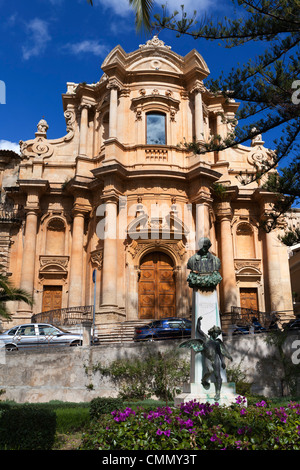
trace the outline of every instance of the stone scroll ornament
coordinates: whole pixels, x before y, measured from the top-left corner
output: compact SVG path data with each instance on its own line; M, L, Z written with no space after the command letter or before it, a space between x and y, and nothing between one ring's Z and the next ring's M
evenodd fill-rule
M209 238L204 237L199 240L199 248L198 252L189 259L187 264L187 268L191 271L187 279L190 288L206 289L213 290L221 282L222 278L219 272L221 265L220 259L209 252L211 245Z

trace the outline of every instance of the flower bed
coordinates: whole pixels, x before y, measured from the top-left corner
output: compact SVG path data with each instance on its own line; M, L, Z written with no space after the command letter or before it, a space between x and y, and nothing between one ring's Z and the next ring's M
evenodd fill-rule
M236 404L230 407L221 406L217 404L211 405L207 403L203 404L193 401L183 404L178 408L173 408L166 406L149 411L142 408L135 410L128 407L123 410L116 410L109 414L102 416L100 420L93 421L88 431L84 434L81 449L86 450L96 449L103 450L272 450L300 449L300 404L291 401L286 407L271 407L263 400L252 406L244 407L244 397L239 397Z

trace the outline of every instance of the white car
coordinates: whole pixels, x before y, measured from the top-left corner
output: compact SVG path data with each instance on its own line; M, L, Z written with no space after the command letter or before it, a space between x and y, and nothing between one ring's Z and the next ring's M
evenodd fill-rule
M50 324L38 323L30 323L28 324L24 324L13 327L0 335L0 347L4 348L8 351L12 351L25 348L34 347L63 346L69 345L72 346L78 346L82 345L83 335L79 333L71 333L58 328Z

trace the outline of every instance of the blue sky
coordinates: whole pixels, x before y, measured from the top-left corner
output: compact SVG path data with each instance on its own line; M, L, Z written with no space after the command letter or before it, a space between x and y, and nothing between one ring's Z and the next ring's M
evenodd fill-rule
M0 148L15 148L19 141L34 138L38 121L44 116L49 125L48 138L59 138L65 134L66 127L63 113L61 96L66 90L66 82L97 82L102 75L101 64L110 50L119 43L127 53L139 48L139 44L145 43L147 38L136 33L134 23L134 15L127 0L94 0L94 7L89 6L86 0L0 0L0 32L1 36L0 57L0 81L5 82L6 104L0 104ZM185 55L194 47L201 53L208 65L212 76L217 77L222 70L229 71L238 61L242 63L256 51L257 43L229 50L219 46L216 42L197 40L188 37L178 38L171 32L162 32L159 37L178 54ZM186 0L185 5L187 10L205 13L219 20L233 13L231 1L205 0L200 1ZM168 5L171 12L180 7L182 0L169 0ZM162 2L158 1L158 8Z

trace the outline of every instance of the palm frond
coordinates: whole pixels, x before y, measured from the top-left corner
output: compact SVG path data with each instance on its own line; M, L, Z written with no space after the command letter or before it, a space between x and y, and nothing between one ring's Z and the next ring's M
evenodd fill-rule
M135 12L136 16L136 21L135 19L136 27L137 31L140 31L144 29L148 33L151 29L150 15L154 4L154 0L129 0L129 3L132 7Z

